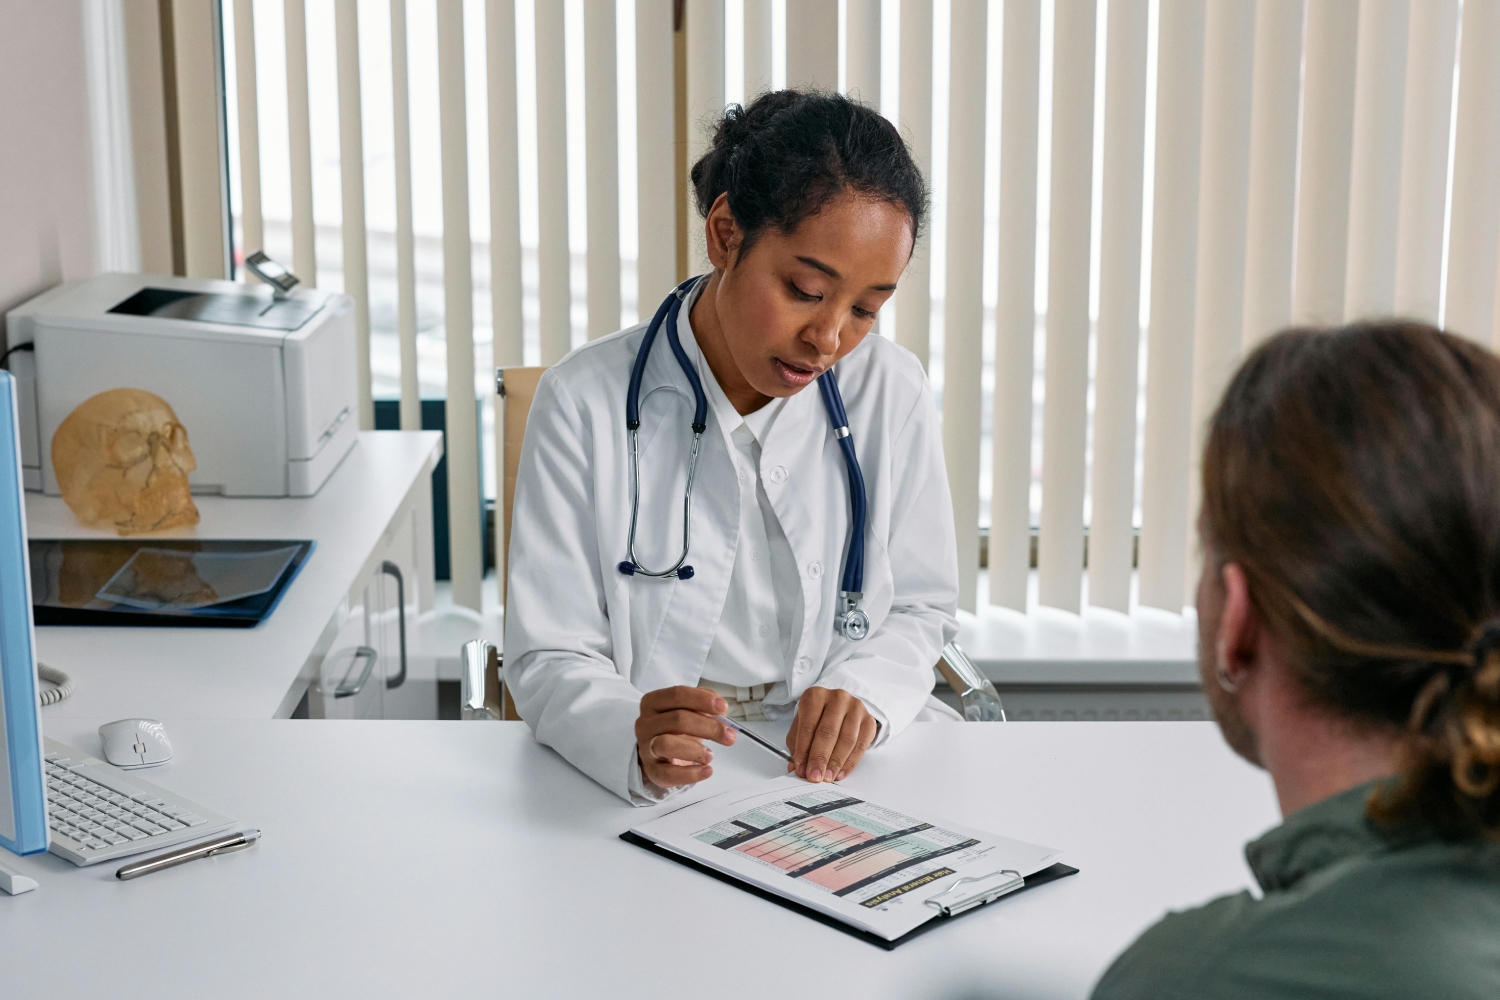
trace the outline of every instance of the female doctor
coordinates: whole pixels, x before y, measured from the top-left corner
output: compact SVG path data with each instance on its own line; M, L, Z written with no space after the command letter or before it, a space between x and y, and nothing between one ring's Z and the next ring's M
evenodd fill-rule
M506 625L506 679L517 708L537 737L605 787L638 805L650 804L712 775L713 744L731 745L737 734L714 716L753 721L793 717L787 741L797 774L811 781L839 780L852 771L868 748L888 741L918 717L958 718L930 696L939 651L956 633L957 567L951 507L934 404L918 359L888 340L867 335L912 255L925 207L924 182L897 130L876 112L838 95L780 91L728 110L691 174L713 271L671 293L651 321L579 347L543 375L530 412L514 499Z

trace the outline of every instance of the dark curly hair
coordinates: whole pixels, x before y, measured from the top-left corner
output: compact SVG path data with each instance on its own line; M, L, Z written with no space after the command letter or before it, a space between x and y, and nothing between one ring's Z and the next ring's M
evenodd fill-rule
M845 190L903 207L911 217L914 247L926 214L927 192L922 175L897 129L874 109L839 94L787 89L765 93L745 107L731 104L717 124L710 147L691 169L698 211L705 217L721 193L727 193L729 207L744 236L737 253L747 253L768 226L789 234Z

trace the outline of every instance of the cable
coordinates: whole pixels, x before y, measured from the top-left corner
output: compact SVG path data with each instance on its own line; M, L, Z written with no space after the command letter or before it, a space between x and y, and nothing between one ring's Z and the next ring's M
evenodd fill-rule
M17 351L35 351L35 346L34 342L25 342L12 347L0 354L0 368L4 368L8 370L8 361L10 356Z
M42 706L55 704L67 698L73 693L74 687L71 677L62 671L45 664L37 662L37 673L40 680L49 682L56 686L39 692L39 701Z

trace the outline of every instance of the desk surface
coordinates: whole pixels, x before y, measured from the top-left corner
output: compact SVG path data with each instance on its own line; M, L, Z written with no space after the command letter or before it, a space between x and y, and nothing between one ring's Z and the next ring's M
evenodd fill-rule
M234 499L212 496L195 497L202 521L194 528L162 532L159 537L314 539L318 546L269 619L253 629L46 627L37 629L37 659L73 676L76 690L70 698L43 710L48 723L57 718L270 718L295 708L299 672L354 580L414 488L427 489L425 477L442 455L440 432L366 432L318 494L311 498ZM82 527L60 497L26 494L28 531L31 538L115 537L113 533Z
M1168 907L1184 907L1251 882L1240 853L1243 842L1279 820L1269 780L1230 754L1211 723L920 724L865 759L857 783L869 795L1000 833L1059 847L1081 874L1000 903L888 953L617 840L618 834L645 817L583 777L514 723L229 721L171 722L178 755L172 763L141 775L264 829L260 846L120 884L110 863L82 870L49 855L6 860L41 882L32 894L0 898L0 960L7 996L80 996L145 983L153 997L363 996L763 997L796 983L798 997L1082 997L1113 956ZM705 793L776 775L778 761L747 743L721 752ZM87 751L98 746L93 721L48 719L48 734Z

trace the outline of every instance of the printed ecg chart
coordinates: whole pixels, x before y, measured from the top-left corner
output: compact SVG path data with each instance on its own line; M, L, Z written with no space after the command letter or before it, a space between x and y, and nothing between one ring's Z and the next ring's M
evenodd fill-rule
M990 847L967 835L946 830L852 796L837 788L821 788L766 802L692 834L695 840L769 866L798 881L868 907L881 905L900 895L953 873L954 869L989 852Z
M940 915L934 900L971 881L977 885L1000 873L1027 877L1057 862L1060 853L1051 848L1002 837L929 814L900 810L868 800L858 784L809 784L790 774L750 788L736 788L653 817L631 831L631 835L743 885L835 919L842 924L893 941Z

